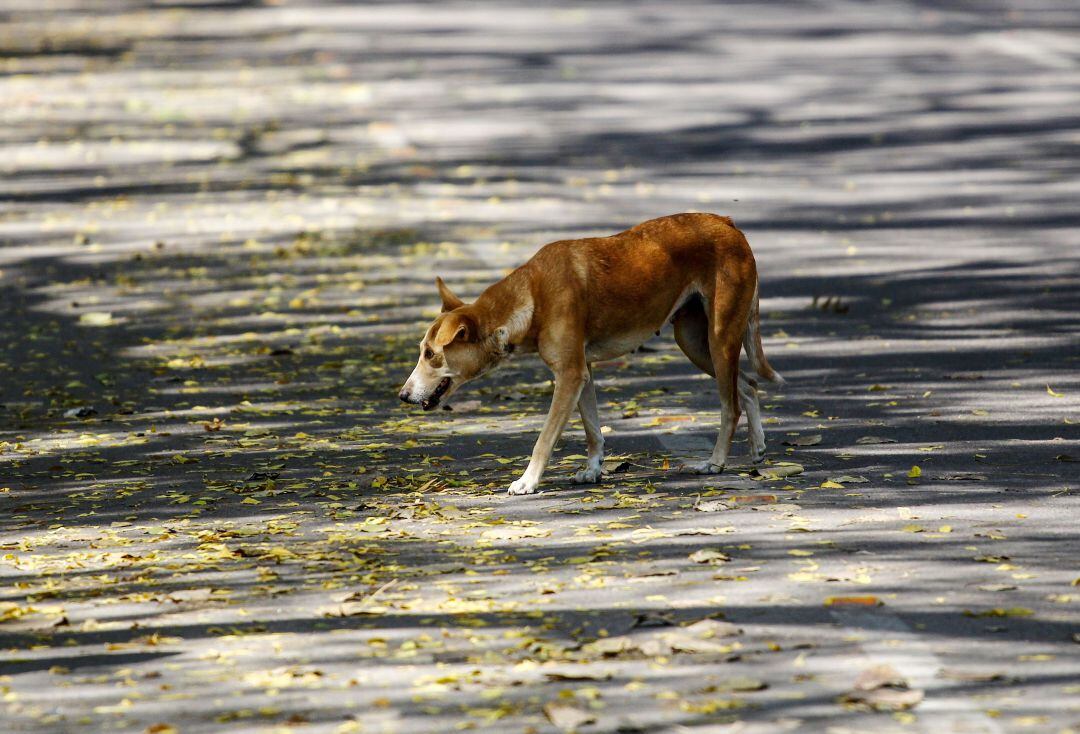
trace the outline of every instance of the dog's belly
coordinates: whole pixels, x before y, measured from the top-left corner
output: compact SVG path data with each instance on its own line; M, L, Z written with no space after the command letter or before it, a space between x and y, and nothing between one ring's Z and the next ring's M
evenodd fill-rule
M654 329L645 330L610 336L587 344L585 351L587 362L593 362L616 358L632 351L640 346L655 333Z
M664 310L654 309L632 312L635 323L623 323L621 328L612 333L596 336L585 345L586 360L590 362L615 358L628 353L639 347L666 324L670 322L678 310L695 295L695 290L691 285L682 290L670 304L659 304Z

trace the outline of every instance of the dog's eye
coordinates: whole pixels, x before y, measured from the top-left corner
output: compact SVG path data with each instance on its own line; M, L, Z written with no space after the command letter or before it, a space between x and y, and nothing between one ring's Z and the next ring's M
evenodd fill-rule
M429 360L433 359L434 354L430 347L426 347L423 353L424 359Z

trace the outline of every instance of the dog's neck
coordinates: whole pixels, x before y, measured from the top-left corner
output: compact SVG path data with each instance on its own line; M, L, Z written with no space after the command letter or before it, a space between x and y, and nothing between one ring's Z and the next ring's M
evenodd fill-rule
M519 271L515 271L486 289L473 304L473 308L480 323L482 332L489 334L500 327L506 328L509 334L509 345L514 346L528 345L532 340L534 305L528 279L521 276Z

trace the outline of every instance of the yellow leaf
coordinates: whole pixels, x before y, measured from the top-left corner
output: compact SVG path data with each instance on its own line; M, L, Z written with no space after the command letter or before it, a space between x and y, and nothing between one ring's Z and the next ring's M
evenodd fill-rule
M812 556L814 552L810 551L801 549L792 549L788 551L788 554L794 556L803 557Z
M914 464L906 475L910 478L916 478L921 477L922 472L920 467Z
M79 323L90 326L107 326L113 324L113 318L111 313L107 312L87 312L80 315Z
M1011 608L994 608L980 612L965 611L963 615L971 617L1024 617L1031 616L1035 613L1031 609L1020 607L1013 607Z
M843 489L845 488L843 484L836 482L832 480L827 480L820 483L820 488L835 489Z
M1047 384L1047 393L1051 396L1056 398L1060 398L1064 397L1064 393L1060 393L1055 391Z
M693 416L681 415L670 415L668 416L658 416L648 423L643 425L647 427L653 427L665 424L680 422L694 421Z
M255 505L260 504L260 501L255 499L251 497L245 497L241 502L242 504Z
M484 531L480 537L486 540L514 540L527 538L548 537L551 533L551 529L538 527L508 526L504 526Z

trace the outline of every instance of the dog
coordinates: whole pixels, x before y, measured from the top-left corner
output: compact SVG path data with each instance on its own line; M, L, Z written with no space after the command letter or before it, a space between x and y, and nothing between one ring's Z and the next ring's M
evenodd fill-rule
M576 405L584 426L588 450L587 465L572 478L577 483L595 483L601 479L604 444L598 414L591 364L630 353L671 321L678 346L695 366L715 378L720 397L721 426L714 450L706 460L679 467L694 474L715 474L724 471L737 421L745 410L753 461L763 461L766 448L755 379L740 373L740 351L744 349L756 376L776 384L784 381L766 360L759 333L758 281L755 258L745 237L728 217L704 213L683 213L650 220L612 236L558 241L545 245L530 260L484 291L473 303L465 304L438 277L436 281L443 309L422 338L418 363L399 393L400 400L432 411L467 382L493 370L514 352L537 353L554 373L555 383L551 406L524 474L507 488L510 495L535 493L556 443Z

